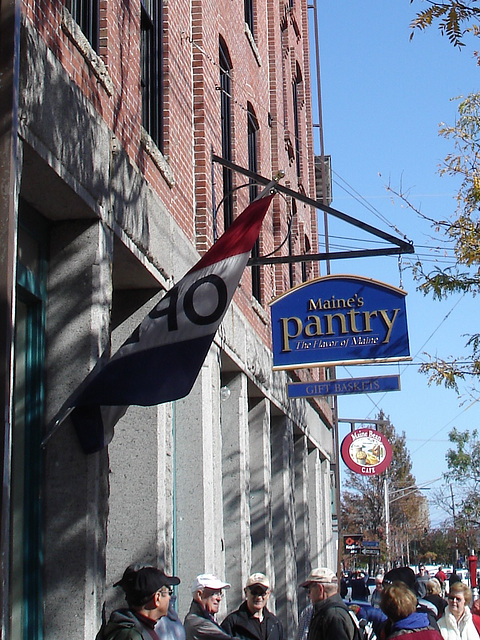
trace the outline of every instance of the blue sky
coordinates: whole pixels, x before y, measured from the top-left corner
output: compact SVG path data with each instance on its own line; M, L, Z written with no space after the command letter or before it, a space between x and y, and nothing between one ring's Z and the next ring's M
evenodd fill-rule
M443 219L453 214L456 207L455 194L459 183L438 174L438 167L454 145L438 135L439 123L455 123L458 104L453 98L479 90L478 76L480 72L473 57L473 43L461 50L456 49L434 28L410 38L410 23L416 11L426 7L424 2L405 0L317 0L323 123L325 153L332 156L334 207L394 235L404 234L416 247L417 255L403 257L401 271L396 257L364 258L331 263L331 273L351 273L374 278L406 289L411 354L415 364L425 360L424 351L447 358L464 353L465 335L476 330L476 312L478 301L470 296L453 296L442 302L434 301L418 292L409 267L418 256L432 269L438 252L431 248L446 246L442 236L436 235L429 224L390 195L385 185L408 193L410 201L431 219ZM337 367L337 378L401 373L401 391L367 396L346 396L339 399L339 418L373 419L380 408L387 414L398 432L405 432L417 482L421 485L441 476L446 469L445 454L449 446L448 433L452 428L471 429L478 425L480 402L473 404L468 395L468 383L461 386L462 398L442 387L428 386L427 376L419 373L416 364L379 366ZM329 221L330 244L344 247L352 242L345 238L366 238L362 233L336 221ZM446 515L431 508L432 525L438 524ZM340 423L341 440L348 432L349 426ZM438 487L442 481L428 486Z

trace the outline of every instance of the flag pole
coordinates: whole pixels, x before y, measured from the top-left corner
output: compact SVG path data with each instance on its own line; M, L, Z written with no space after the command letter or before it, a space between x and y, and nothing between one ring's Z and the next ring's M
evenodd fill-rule
M275 187L281 179L285 176L285 172L283 170L279 170L273 178L265 187L260 193L253 201L257 201L269 195L274 191L275 191Z
M52 437L75 408L75 406L69 406L61 408L47 426L47 432L45 436L42 440L40 444L41 449L44 449L51 438Z
M76 390L71 394L47 425L46 433L40 444L40 449L45 449L48 442L76 407L76 401L89 383L92 378L97 374L101 358L85 378L78 386Z

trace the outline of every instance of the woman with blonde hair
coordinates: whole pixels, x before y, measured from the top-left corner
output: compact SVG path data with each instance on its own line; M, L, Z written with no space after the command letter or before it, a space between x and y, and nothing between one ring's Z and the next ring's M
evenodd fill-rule
M448 604L443 615L438 622L439 628L444 640L480 640L472 620L472 615L469 607L472 597L472 593L469 587L464 582L455 582L451 587L448 596Z
M381 602L381 608L388 618L387 622L380 634L380 639L392 640L408 634L408 640L442 640L442 637L438 631L430 626L428 615L425 613L417 610L417 597L405 583L399 581L395 581L384 589Z

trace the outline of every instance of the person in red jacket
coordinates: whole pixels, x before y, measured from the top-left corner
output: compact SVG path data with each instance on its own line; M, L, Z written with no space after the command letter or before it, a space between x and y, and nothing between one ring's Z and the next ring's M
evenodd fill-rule
M434 577L438 579L440 582L442 586L444 586L443 585L447 579L447 575L446 574L443 570L442 566L440 566L439 565L438 570Z
M473 601L471 608L472 616L472 620L476 629L480 636L480 599L478 599Z

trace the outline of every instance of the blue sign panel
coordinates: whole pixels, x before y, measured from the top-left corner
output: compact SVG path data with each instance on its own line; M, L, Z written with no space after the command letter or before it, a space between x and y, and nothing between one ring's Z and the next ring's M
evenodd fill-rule
M288 396L292 398L337 395L368 394L378 392L395 391L400 389L400 375L393 375L391 376L377 376L354 379L342 379L323 381L318 381L307 383L294 383L288 384Z
M273 369L291 369L316 366L409 360L409 348L405 302L406 292L390 285L375 280L349 275L332 275L319 278L296 287L271 302L273 357Z

